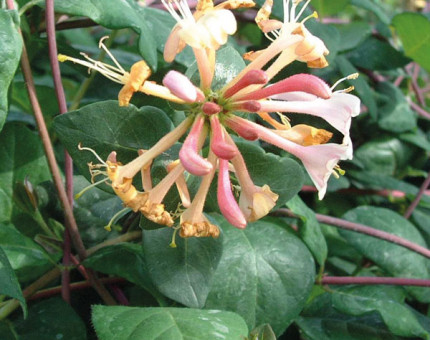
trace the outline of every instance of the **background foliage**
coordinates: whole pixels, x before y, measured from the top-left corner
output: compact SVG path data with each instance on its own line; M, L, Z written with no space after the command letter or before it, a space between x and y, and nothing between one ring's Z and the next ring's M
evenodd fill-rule
M5 339L207 339L366 339L430 338L430 288L411 286L348 284L348 280L327 286L330 277L424 279L423 283L430 287L430 258L386 240L324 224L317 213L334 216L390 233L427 249L430 243L430 193L419 194L420 188L430 169L430 112L430 22L429 5L420 0L311 0L311 6L318 11L321 19L308 21L310 30L328 44L330 66L320 70L307 70L304 64L295 63L278 77L301 72L313 73L331 82L358 71L360 76L352 85L363 104L362 113L352 124L355 159L341 164L347 175L330 181L326 198L320 202L298 163L285 154L262 143L238 142L256 185L268 184L280 197L274 214L239 231L228 224L217 211L214 192L208 197L207 216L223 230L220 239L176 239L177 248L171 248L172 229L160 228L134 213L122 214L110 233L103 228L122 205L107 185L94 188L73 204L80 235L90 256L81 264L76 258L69 267L72 285L71 305L59 299L64 218L52 181L19 64L23 42L17 28L22 30L45 120L61 167L65 148L73 158L75 167L75 193L88 184L87 162L94 161L92 154L78 151L77 143L96 149L103 159L114 149L123 164L136 156L137 149L150 147L184 118L182 110L139 93L128 108L120 108L115 99L120 87L98 75L88 75L83 68L69 63L61 66L63 84L70 112L59 117L48 56L44 1L17 0L17 10L0 9L0 211L0 338ZM196 69L192 54L187 48L171 66L165 63L160 52L175 21L157 4L131 0L55 0L58 52L78 57L80 50L98 58L98 39L110 34L109 46L125 69L144 57L154 72L152 79L159 81L171 67L193 76ZM240 53L259 49L269 43L252 22L255 10L238 11L239 33L218 54L215 82L221 86L244 67ZM107 306L87 281L86 270L94 270L121 306ZM161 156L153 166L153 178L158 182L165 174L164 164L178 155L178 144ZM275 0L273 15L282 16L282 1ZM179 199L170 192L168 207L174 210ZM408 208L418 194L422 199L410 215ZM290 115L294 123L305 122L306 118ZM194 190L198 183L189 182Z

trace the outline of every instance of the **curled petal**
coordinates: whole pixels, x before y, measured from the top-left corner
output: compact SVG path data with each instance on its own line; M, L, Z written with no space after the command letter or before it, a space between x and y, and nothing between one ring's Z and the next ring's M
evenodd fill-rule
M171 70L173 71L169 71L163 79L163 85L167 87L174 95L183 100L187 102L192 103L196 101L197 95L197 91L195 87L188 78L184 75L176 71Z
M179 157L184 168L189 172L194 175L198 176L202 176L208 174L212 169L212 164L199 155L199 151L202 143L204 142L204 138L201 137L206 135L203 133L204 123L204 119L201 115L195 119L194 124L181 149L179 153Z
M279 196L271 191L270 187L267 184L262 187L254 186L254 191L251 197L243 193L240 197L239 204L241 209L245 216L247 221L252 222L257 220L267 215L274 207Z
M220 159L219 164L218 185L217 194L218 204L222 214L227 220L231 224L236 227L242 229L246 227L246 221L232 193L227 160Z

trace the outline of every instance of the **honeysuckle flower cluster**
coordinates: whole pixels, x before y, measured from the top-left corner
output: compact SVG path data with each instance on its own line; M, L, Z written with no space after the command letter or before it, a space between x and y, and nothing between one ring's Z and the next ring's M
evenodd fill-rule
M200 77L200 84L193 84L185 75L173 70L168 72L160 85L149 80L151 73L144 60L134 64L129 73L123 69L101 42L100 47L106 50L114 62L113 66L96 61L85 55L85 61L60 55L60 61L69 60L88 67L123 85L118 97L120 105L127 105L135 92L141 92L178 103L186 103L189 108L186 119L148 150L140 150L138 157L124 165L118 161L114 150L105 161L99 158L100 164L89 166L93 177L104 174L114 190L128 208L138 211L154 222L171 227L175 225L175 219L180 215L179 228L181 237L219 236L219 230L203 214L205 199L217 171L217 198L221 213L236 228L245 228L247 223L262 218L276 205L278 196L268 185L258 186L254 184L245 162L231 135L235 134L247 140L261 140L279 147L300 159L318 190L320 200L325 196L329 176L343 171L337 166L339 161L352 158L352 145L349 130L352 118L360 113L360 103L358 98L348 93L351 89L333 91L339 82L330 87L318 77L308 74L297 74L273 83L271 79L294 60L306 62L309 67L324 67L328 65L326 58L328 51L323 42L308 31L304 25L314 14L300 21L301 16L309 2L305 3L296 15L296 9L301 0L284 0L284 21L269 19L274 0L267 0L256 16L257 24L272 42L265 50L247 53L244 57L251 62L232 80L219 90L212 90L211 85L215 70L216 52L236 30L236 20L230 9L254 6L251 0L229 0L214 6L211 0L199 0L195 12L192 13L185 0L162 0L167 10L177 21L165 45L164 56L170 63L187 44L193 49ZM171 162L167 168L168 175L155 186L151 184L151 162L178 141L189 131L179 152L179 159ZM283 114L290 112L306 114L322 118L344 136L342 144L328 143L332 136L331 132L304 124L292 126ZM177 187L183 208L177 214L166 210L163 200L173 185ZM185 177L186 173L202 177L199 188L192 199L189 194ZM270 126L267 127L236 115L238 111L260 116ZM133 179L140 171L144 190L139 192L132 184ZM235 176L240 186L240 193L237 200L232 190L231 176ZM208 138L209 150L207 156L202 155L202 149Z

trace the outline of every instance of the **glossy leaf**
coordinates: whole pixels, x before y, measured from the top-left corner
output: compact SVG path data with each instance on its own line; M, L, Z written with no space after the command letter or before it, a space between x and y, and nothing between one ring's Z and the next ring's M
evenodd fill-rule
M346 287L333 293L332 302L335 309L346 314L358 316L367 314L375 311L379 313L387 326L393 334L401 336L412 337L429 338L430 334L421 326L412 312L404 305L403 301L397 301L391 298L388 294L390 287L372 286L363 286L361 287Z
M98 336L99 340L126 340L137 339L154 340L158 339L169 340L174 340L181 339L185 340L204 339L211 339L236 340L246 338L248 331L246 324L240 316L234 313L223 311L190 309L180 308L148 308L126 307L118 306L110 307L97 305L93 307L92 316L92 320Z
M64 145L74 160L76 165L84 176L89 177L87 163L91 161L95 164L99 163L89 151L79 151L77 147L80 142L82 146L94 149L105 160L111 151L118 151L117 159L124 164L137 157L137 149L148 149L172 129L172 123L163 111L154 107L143 107L139 109L132 105L128 107L119 107L118 102L113 100L91 104L80 109L57 117L54 122L54 127Z
M327 248L327 244L321 230L319 223L316 218L315 213L310 209L309 209L299 196L295 196L295 197L288 201L287 205L292 211L294 213L299 216L299 232L301 237L303 241L307 246L315 258L319 265L323 266L326 259L328 250Z
M384 130L392 132L404 132L416 128L416 114L411 109L407 99L399 88L388 82L380 82L377 88L378 92L384 96L382 102L378 108L378 125Z
M3 162L0 162L0 221L6 222L11 220L13 205L12 199L13 187L15 182L24 180L27 176L33 185L36 185L43 181L50 179L50 176L42 145L36 134L23 125L13 123L6 125L0 136L0 158Z
M428 263L428 259L410 250L386 241L366 235L341 229L340 234L353 246L361 253L389 273L397 277L422 278L428 278L430 274ZM368 206L363 206L352 210L345 214L344 218L350 221L364 224L379 230L385 231L401 237L425 247L426 243L414 225L396 213L387 209ZM424 302L430 302L430 290L425 288L409 287L406 289L418 300Z
M52 299L41 301L33 305L29 309L29 314L26 320L21 319L14 322L16 332L19 336L19 340L50 339L87 340L86 328L84 323L71 306L59 298L52 298Z
M215 275L210 293L205 308L229 310L234 311L242 316L247 323L249 328L265 323L270 324L276 334L280 335L300 312L304 305L313 285L315 273L314 263L311 255L307 248L295 235L279 226L274 220L270 219L249 223L246 229L238 230L218 216L224 235L223 254Z
M312 6L317 10L319 15L323 17L331 15L336 14L344 9L349 2L349 0L315 0L317 1L312 1Z
M18 281L16 276L10 264L6 254L0 245L0 294L9 296L18 300L19 301L24 312L24 318L27 314L27 307L25 299L22 293L21 288Z
M49 256L41 247L32 240L22 234L11 225L0 224L0 247L4 250L14 271L15 271L20 282L28 281L36 278L42 274L55 264L56 261Z
M368 23L359 21L357 22L353 22L346 24L338 25L337 28L340 33L340 37L339 50L344 51L352 49L364 41L367 37L371 35L372 31L372 27Z
M428 57L430 53L430 20L422 14L414 13L403 13L396 15L391 22L402 42L405 53L408 56L418 63L428 71L430 71L430 61Z
M142 247L140 245L129 243L123 243L102 248L87 258L83 263L85 267L91 268L99 272L122 277L133 283L138 285L144 288L158 299L162 299L161 294L156 290L149 277L147 266L144 259Z
M398 51L387 42L382 41L372 37L367 39L348 54L349 60L357 67L368 69L374 71L386 71L403 67L411 61L410 59L405 57L402 53Z
M2 65L0 69L0 131L3 126L9 109L8 106L8 90L19 63L22 49L22 38L18 32L19 22L19 18L17 12L8 10L0 9L0 64Z
M157 60L156 45L149 27L147 23L145 9L132 0L117 1L113 0L71 0L66 2L59 0L55 0L55 10L58 12L78 16L84 16L88 17L97 23L111 29L132 28L139 36L139 51L147 63L151 65L153 68L157 68Z
M199 308L203 307L210 289L214 273L219 263L222 251L222 235L219 239L205 238L192 238L186 239L176 236L176 248L170 247L173 231L170 227L156 230L144 230L143 235L143 249L150 277L159 291L168 297L181 303L186 306Z

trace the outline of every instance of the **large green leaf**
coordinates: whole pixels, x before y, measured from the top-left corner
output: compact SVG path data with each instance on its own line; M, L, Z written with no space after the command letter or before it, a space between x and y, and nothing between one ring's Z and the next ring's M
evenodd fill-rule
M0 246L0 294L3 294L19 300L24 312L24 318L27 314L27 307L25 299L22 293L21 288L15 274L3 249Z
M80 170L82 174L88 177L87 162L98 163L91 153L79 151L77 147L79 143L86 147L94 148L104 160L111 151L116 151L118 161L125 163L137 157L137 149L148 149L172 129L172 123L163 111L154 107L143 107L139 109L132 105L125 107L119 107L117 101L112 100L91 104L75 111L57 117L54 121L54 127L64 145L74 160L76 165Z
M344 9L349 2L349 0L316 0L312 1L312 6L317 10L319 15L323 17L335 14Z
M397 15L393 18L392 23L403 44L406 55L410 57L427 70L430 71L430 60L428 57L430 54L430 20L423 15L416 13L402 13Z
M387 294L387 291L397 288L397 287L365 286L353 287L344 288L333 292L332 302L334 308L346 314L358 316L367 314L375 311L379 313L387 326L392 333L399 336L429 338L429 333L422 327L408 307L402 301L397 301Z
M343 24L337 26L340 36L339 50L342 51L353 49L369 36L371 35L372 31L372 27L368 23L359 21L357 22L352 22L348 24Z
M19 320L15 321L15 329L19 336L19 340L51 339L83 340L87 340L86 328L84 323L76 313L71 306L59 298L51 299L39 302L33 305L29 308L29 317L25 320Z
M372 37L367 39L348 54L349 60L357 67L368 69L374 71L385 71L403 67L411 61L410 59L405 57L402 53L398 51L387 42L382 41Z
M411 109L407 99L400 89L389 82L380 82L377 87L378 92L384 96L383 102L379 104L378 111L378 124L381 129L393 132L405 132L413 129L417 127L416 120L417 120L416 115Z
M299 231L300 235L304 242L312 253L319 264L323 266L326 259L328 250L327 248L327 244L321 230L319 223L316 218L315 213L310 209L309 209L299 196L295 196L295 197L288 201L287 205L295 214L299 216Z
M2 161L0 164L0 222L6 222L11 220L13 207L12 195L15 182L24 180L27 176L33 185L35 185L50 178L48 167L44 154L42 144L37 135L24 126L19 124L12 123L6 125L0 136L0 158Z
M158 339L169 340L176 340L180 339L185 340L207 339L214 340L220 339L227 340L237 340L244 339L248 334L248 330L246 324L240 316L234 313L222 311L178 308L148 308L126 307L118 306L110 307L97 305L93 307L92 320L98 336L100 340L130 340L135 339L154 340Z
M375 312L368 313L362 316L350 316L339 312L333 308L332 298L333 294L329 293L325 293L317 297L311 303L295 321L299 328L303 334L305 339L314 340L361 340L366 339L377 340L381 339L388 340L399 340L400 338L394 335L388 330L379 314Z
M129 243L123 243L102 248L87 258L84 262L84 266L91 268L101 273L110 274L126 278L127 280L144 288L158 299L162 299L161 294L157 291L149 277L147 266L144 259L142 247L140 245Z
M382 23L387 24L389 24L390 19L386 12L376 1L372 0L350 0L351 5L353 5L367 10L374 13Z
M234 311L243 317L251 329L258 325L265 323L270 324L276 334L280 335L300 312L306 301L313 285L315 274L314 262L310 253L306 247L296 236L274 223L273 219L262 220L248 224L247 228L242 230L236 229L219 217L224 237L223 254L214 278L212 287L205 307L211 309L215 308Z
M0 64L2 65L0 69L0 130L2 128L6 118L8 110L8 89L17 68L20 59L22 48L22 40L20 35L18 32L19 22L19 18L16 11L12 11L0 9Z
M140 36L139 41L139 50L145 61L155 69L157 66L157 58L156 45L150 28L147 23L147 16L144 7L139 6L135 1L131 0L115 1L117 0L73 0L67 1L55 0L55 11L71 15L88 17L97 23L108 28L114 29L129 28L133 29Z
M429 266L429 260L410 250L395 244L376 238L366 235L341 229L340 233L345 239L361 253L392 275L400 277L419 278L427 279L430 275ZM388 209L368 206L362 206L347 212L343 217L348 220L370 226L376 229L385 231L426 247L426 243L414 225L398 214ZM424 302L430 302L430 289L414 287L408 287L407 290L418 300Z
M213 276L220 260L222 249L222 237L217 239L207 238L194 238L184 239L177 236L176 241L177 248L173 248L168 245L171 243L173 230L170 228L165 228L154 230L144 230L143 235L143 248L149 274L158 290L168 297L189 307L193 307L200 308L204 306L212 282Z
M266 153L263 149L249 142L238 142L237 145L241 153L245 160L247 167L252 179L256 185L262 186L266 184L270 186L271 190L280 196L279 197L275 208L283 205L297 193L300 191L304 181L304 176L301 166L295 161L286 157L280 157L270 153Z
M15 271L17 276L20 281L28 281L38 277L56 263L55 259L53 259L37 244L29 238L23 235L11 225L0 224L0 246L6 254L12 267Z

